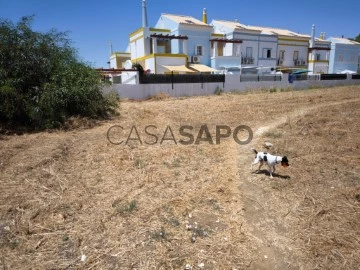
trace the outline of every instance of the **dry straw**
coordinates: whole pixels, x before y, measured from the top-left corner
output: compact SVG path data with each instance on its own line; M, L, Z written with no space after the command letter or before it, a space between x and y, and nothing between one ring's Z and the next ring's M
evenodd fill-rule
M359 215L359 108L359 86L292 92L229 94L179 99L160 96L152 100L140 102L128 101L122 102L119 116L110 121L90 124L75 118L70 125L70 131L30 134L19 136L2 136L0 140L0 268L9 269L184 269L187 264L195 269L354 269L360 264ZM125 131L136 125L141 137L146 135L142 127L156 124L159 135L168 125L177 133L178 127L185 124L194 126L196 130L206 123L214 136L216 125L236 126L242 124L250 126L255 131L265 127L263 135L256 135L251 145L239 146L230 138L217 145L205 144L182 146L169 141L163 144L143 145L133 142L126 146L116 146L107 141L106 134L110 126L122 125ZM264 171L256 175L250 172L250 163L253 157L249 147L258 147L260 151L265 140L273 144L272 153L287 154L292 165L287 169L278 168L278 176L271 181ZM86 129L71 129L73 125L91 127Z

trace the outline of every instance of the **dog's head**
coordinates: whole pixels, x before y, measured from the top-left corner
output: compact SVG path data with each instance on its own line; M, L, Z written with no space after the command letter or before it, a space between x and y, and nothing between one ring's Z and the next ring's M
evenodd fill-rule
M282 156L281 165L284 167L288 167L289 165L288 159L285 155L283 158Z

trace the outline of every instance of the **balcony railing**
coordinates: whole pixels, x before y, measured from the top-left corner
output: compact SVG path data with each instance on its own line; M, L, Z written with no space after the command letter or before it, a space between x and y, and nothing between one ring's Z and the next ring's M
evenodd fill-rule
M305 66L306 65L306 61L302 60L294 60L294 66Z
M242 57L241 60L241 64L254 64L254 59L250 57Z
M307 64L308 63L304 60L293 60L294 66L306 66ZM285 61L284 59L278 59L277 61L277 65L279 66L283 66Z

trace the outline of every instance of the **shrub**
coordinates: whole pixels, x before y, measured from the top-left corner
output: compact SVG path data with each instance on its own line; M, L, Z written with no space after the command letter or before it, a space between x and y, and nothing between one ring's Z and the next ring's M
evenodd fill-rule
M7 20L0 19L0 124L15 126L25 126L32 129L42 129L62 126L67 119L72 116L81 116L93 118L103 118L115 113L117 106L117 100L112 97L102 95L99 75L94 69L79 60L76 51L71 46L66 34L52 30L47 33L34 32L31 28L32 17L23 17L16 25Z
M139 73L139 75L140 77L144 75L145 73L144 69L141 64L137 63L134 63L132 66L132 68L137 70Z
M224 92L222 88L221 90L221 87L217 86L214 92L215 95L220 95Z

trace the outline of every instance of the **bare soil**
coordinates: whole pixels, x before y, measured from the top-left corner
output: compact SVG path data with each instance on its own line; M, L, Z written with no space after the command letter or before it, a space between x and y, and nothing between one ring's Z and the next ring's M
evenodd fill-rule
M165 98L143 101L121 101L120 116L87 128L78 127L72 130L5 136L0 136L0 269L185 269L186 265L196 269L357 269L360 263L360 106L360 86L285 92L254 92L203 97L181 98ZM271 180L266 169L256 173L250 171L250 165L254 157L251 146L261 151L266 140L274 145L268 152L289 157L290 168L277 167L277 174ZM216 125L227 125L233 129L240 125L247 125L254 131L254 137L250 144L239 145L230 137L215 145ZM198 144L182 145L178 127L185 125L193 126L192 134L196 137L201 126L206 124L215 144L202 141ZM127 144L124 144L134 125L143 144L138 142L134 129ZM157 135L157 141L144 130L148 125L155 125L148 130ZM170 138L169 127L173 133L177 144ZM114 146L108 138L113 142L124 142Z

